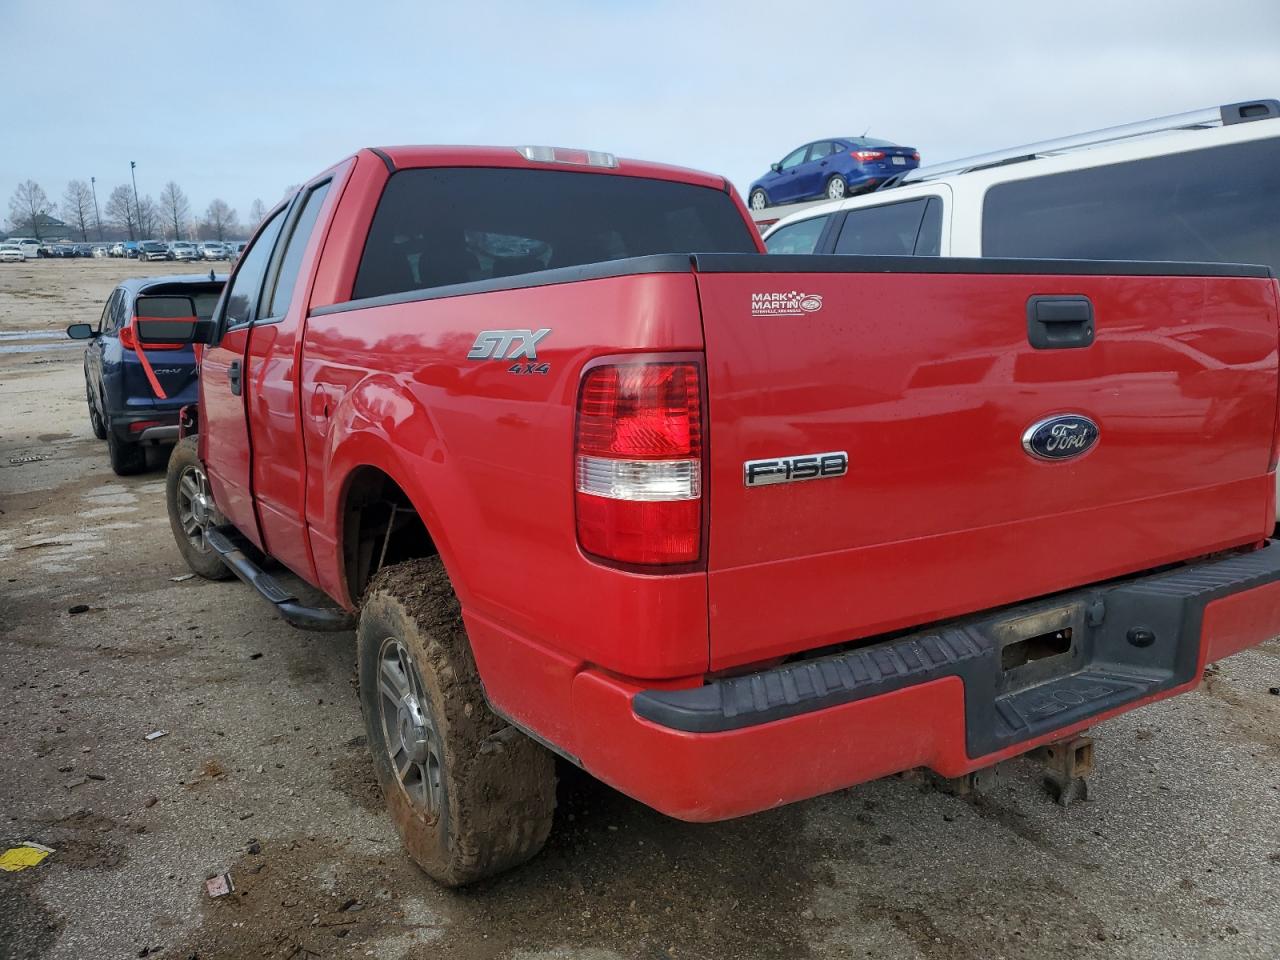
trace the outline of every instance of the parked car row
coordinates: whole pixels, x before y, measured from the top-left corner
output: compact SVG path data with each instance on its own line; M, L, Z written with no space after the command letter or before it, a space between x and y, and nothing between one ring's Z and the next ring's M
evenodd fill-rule
M195 261L235 261L246 244L240 241L179 241L167 242L154 240L89 243L54 240L39 241L33 238L13 237L0 242L5 248L17 248L18 256L10 249L0 258L0 262L14 262L20 260L43 258L104 258L108 257L150 260Z

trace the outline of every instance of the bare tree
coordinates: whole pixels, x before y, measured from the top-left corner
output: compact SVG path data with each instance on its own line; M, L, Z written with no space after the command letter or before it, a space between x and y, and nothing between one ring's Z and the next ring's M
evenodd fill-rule
M87 241L89 228L95 225L93 197L89 185L80 180L73 180L68 183L61 205L61 218L82 235L82 240Z
M163 188L160 199L160 206L166 225L166 231L170 226L173 231L173 239L178 240L183 239L183 230L190 216L190 205L185 194L176 182L170 180Z
M104 207L105 214L110 222L120 230L126 232L130 240L135 240L138 226L137 218L133 206L133 195L128 185L120 185L113 189L108 198Z
M237 228L235 211L226 202L219 198L215 198L209 205L206 211L204 222L204 227L213 238L219 241L225 240L226 236L234 232Z
M160 234L163 225L162 212L150 195L145 195L138 201L137 214L140 235L143 239L154 237Z
M267 208L261 199L255 199L250 207L249 216L249 227L251 231L259 225L265 217L267 212Z
M41 221L51 216L52 205L42 188L34 180L26 180L18 185L9 201L9 215L10 223L15 232L30 232L37 240L41 239L40 231Z

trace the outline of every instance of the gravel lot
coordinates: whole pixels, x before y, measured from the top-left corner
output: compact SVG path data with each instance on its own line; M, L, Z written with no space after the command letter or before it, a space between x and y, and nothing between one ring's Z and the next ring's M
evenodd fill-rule
M525 869L459 894L433 887L401 853L371 777L354 685L352 636L293 631L241 584L172 580L186 572L171 541L163 505L161 457L150 475L114 478L86 415L80 351L47 336L72 321L95 320L114 282L140 269L130 261L0 263L0 849L34 839L58 851L38 867L0 875L0 958L248 957L511 958L907 958L1274 958L1280 955L1280 696L1280 641L1225 661L1197 692L1097 727L1098 769L1088 804L1062 811L1041 794L1031 761L1009 763L995 792L979 803L948 796L919 775L890 779L737 822L698 827L670 821L574 771L564 771L555 831L546 851ZM210 900L203 880L226 869L236 878L234 895ZM152 264L147 272L190 272L188 266Z

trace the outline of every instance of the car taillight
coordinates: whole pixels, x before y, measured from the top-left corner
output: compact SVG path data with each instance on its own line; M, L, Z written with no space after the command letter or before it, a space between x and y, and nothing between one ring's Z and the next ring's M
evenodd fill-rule
M863 162L883 159L885 155L883 151L873 150L857 150L851 152L851 156L857 160Z
M137 421L129 425L128 430L131 433L140 433L152 427L160 425L160 421Z
M912 153L912 157L914 161L919 162L921 158L920 153L917 151Z
M127 349L132 350L137 350L137 343L135 333L131 322L120 330L119 338L122 346Z
M647 565L689 564L698 561L701 555L702 511L702 410L699 365L686 362L656 362L598 366L585 375L578 398L575 456L577 535L583 551L616 562Z

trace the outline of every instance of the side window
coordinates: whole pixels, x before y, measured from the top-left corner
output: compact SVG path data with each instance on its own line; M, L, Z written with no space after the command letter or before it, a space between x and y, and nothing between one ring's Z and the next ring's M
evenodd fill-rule
M797 166L804 161L808 147L801 147L789 154L781 161L780 166L783 170L789 169Z
M283 208L265 225L252 245L242 256L227 296L224 311L226 327L234 327L249 322L252 318L252 307L257 301L268 264L283 222L285 211Z
M118 289L113 292L104 306L103 312L100 317L97 329L101 333L110 332L112 325L111 321L113 309L120 294Z
M834 249L835 254L850 255L883 255L910 256L914 254L926 204L924 198L915 200L849 210Z
M829 155L832 151L832 144L829 142L820 142L811 145L808 156L808 161L815 161L823 158Z
M772 254L812 254L830 217L818 216L788 225L772 233L765 241L767 251Z
M287 312L301 265L303 255L316 223L331 183L327 181L309 190L284 248L284 252L274 277L268 284L264 296L265 306L259 316L266 318L281 318Z
M998 184L986 191L983 213L983 255L1040 258L1197 261L1254 263L1280 267L1280 140L1273 138L1176 153Z
M928 197L924 214L916 240L914 252L916 256L936 257L941 255L942 208L943 202L941 197Z
M109 321L113 332L120 330L127 325L130 319L129 313L131 306L131 298L125 290L121 289L118 293L115 303L112 309L112 315Z

